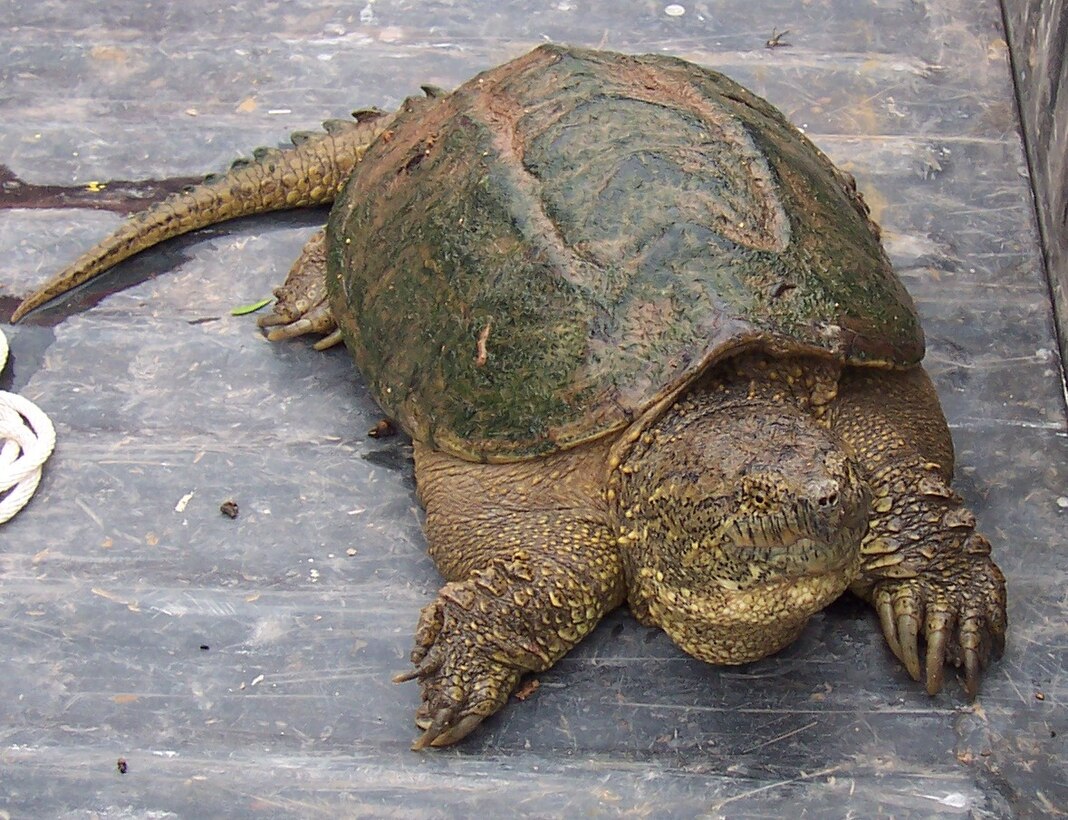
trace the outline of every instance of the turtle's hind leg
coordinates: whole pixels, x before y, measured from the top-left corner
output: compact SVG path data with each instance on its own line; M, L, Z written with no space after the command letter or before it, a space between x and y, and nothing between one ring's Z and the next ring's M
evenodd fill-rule
M342 339L328 303L325 278L326 268L326 244L325 229L320 229L305 245L299 257L291 268L284 284L274 291L276 302L272 313L257 320L260 327L271 328L266 335L270 341L278 341L312 333L325 334L314 346L316 350L324 350L339 343Z

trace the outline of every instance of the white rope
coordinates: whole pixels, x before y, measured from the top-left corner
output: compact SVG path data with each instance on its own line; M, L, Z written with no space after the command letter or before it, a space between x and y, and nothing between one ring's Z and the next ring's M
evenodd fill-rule
M0 449L0 524L10 520L28 503L39 483L43 464L51 454L55 444L55 432L51 420L33 402L13 393L0 390L0 439L3 443ZM0 373L5 368L8 354L8 341L0 328Z

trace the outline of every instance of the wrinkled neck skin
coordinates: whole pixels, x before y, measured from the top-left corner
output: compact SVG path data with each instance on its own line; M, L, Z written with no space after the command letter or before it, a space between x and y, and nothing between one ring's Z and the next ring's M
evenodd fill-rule
M838 597L856 576L860 562L860 542L866 531L870 494L849 454L821 417L836 393L838 365L809 357L776 358L749 353L718 368L644 431L619 466L616 505L631 608L640 621L662 627L683 650L711 663L740 664L771 654L794 640L810 616Z

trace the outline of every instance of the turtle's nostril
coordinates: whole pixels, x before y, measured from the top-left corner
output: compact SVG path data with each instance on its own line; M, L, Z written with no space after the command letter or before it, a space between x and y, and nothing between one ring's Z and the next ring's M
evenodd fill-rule
M826 478L821 480L812 482L808 487L808 496L812 503L820 510L824 512L830 512L838 506L841 499L839 482L833 479Z

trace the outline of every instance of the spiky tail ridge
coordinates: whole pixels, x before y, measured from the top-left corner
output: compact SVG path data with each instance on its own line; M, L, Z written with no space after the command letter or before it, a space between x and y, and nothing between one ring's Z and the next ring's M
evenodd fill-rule
M99 275L121 261L163 241L203 227L247 215L331 203L371 143L388 128L393 116L376 110L354 111L354 120L330 120L324 123L324 132L299 132L292 135L293 147L285 149L258 149L251 160L239 160L225 173L173 195L140 213L134 214L114 232L26 298L13 313L11 321L16 322L32 310Z

